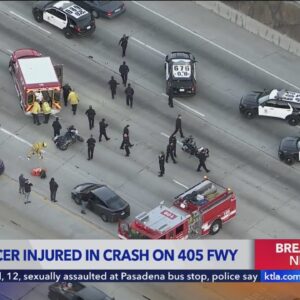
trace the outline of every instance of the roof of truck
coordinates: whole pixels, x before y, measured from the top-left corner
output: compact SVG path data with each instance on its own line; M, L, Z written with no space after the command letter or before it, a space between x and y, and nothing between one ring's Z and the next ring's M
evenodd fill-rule
M171 207L169 208L163 205L160 205L148 212L144 212L135 217L135 220L144 225L145 229L149 228L152 230L157 231L161 233L165 232L175 227L185 220L191 215L175 207Z
M51 83L55 83L59 84L59 82L52 63L50 57L35 57L33 58L22 58L18 60L19 65L22 71L22 74L24 78L26 84L34 84Z

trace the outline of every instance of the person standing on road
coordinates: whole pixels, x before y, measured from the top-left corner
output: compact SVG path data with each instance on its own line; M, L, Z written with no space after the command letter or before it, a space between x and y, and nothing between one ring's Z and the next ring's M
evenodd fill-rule
M120 65L119 70L122 80L124 86L126 86L127 82L128 75L129 71L129 67L127 66L125 61L124 60L122 65Z
M56 197L56 191L57 193L58 185L56 181L55 181L53 177L52 177L49 183L50 189L50 198L52 202L57 202Z
M128 107L129 105L131 109L132 108L133 102L134 89L132 88L130 82L125 90L126 98L126 103Z
M41 124L39 120L39 113L41 112L41 108L39 103L38 101L34 101L33 105L31 109L31 111L33 118L33 123L37 125L41 125Z
M111 76L111 78L109 82L108 83L110 87L111 91L112 99L114 99L115 94L116 96L116 89L118 84L119 86L119 83L115 80L113 76Z
M52 126L54 130L54 137L58 136L60 135L60 131L62 128L62 127L59 121L59 117L56 117L55 121L53 121Z
M172 142L168 144L166 152L166 163L168 163L168 160L169 156L170 156L174 164L176 164L177 163L174 157L174 145Z
M182 129L181 116L179 113L178 116L176 120L175 129L175 130L172 135L172 136L176 134L179 130L181 137L181 138L185 138L184 137Z
M128 43L129 36L126 36L125 33L121 39L120 38L119 45L121 45L122 49L122 57L124 57L125 56Z
M171 88L173 87L169 88L168 99L168 104L171 108L175 107L173 105L173 99L174 95L173 92L173 88Z
M123 131L123 138L122 145L121 143L120 149L124 149L124 142L125 144L124 140L124 136L127 135L129 143L130 148L131 147L134 145L130 143L129 133L129 129L130 125L127 124L124 128Z
M94 109L93 109L91 105L90 105L88 110L84 113L87 115L89 123L89 128L90 130L94 128L94 121L96 113Z
M101 142L102 136L103 135L107 141L111 139L108 137L107 137L106 131L106 127L108 127L108 125L105 121L105 118L103 118L99 124L100 135L99 136L99 142Z
M126 153L125 157L126 156L128 157L130 154L129 146L130 147L134 146L130 144L129 140L129 136L126 134L124 134L123 139L124 146Z
M159 158L158 156L159 162L160 174L157 176L162 177L164 175L165 171L165 155L163 151L162 151L159 156Z
M200 173L201 169L202 166L207 173L211 171L208 168L207 170L206 164L205 162L208 156L209 156L209 152L208 149L206 149L202 147L198 150L198 151L196 155L196 156L199 160L199 164L197 170L198 173L199 171Z
M71 88L69 84L65 84L63 87L63 96L65 108L67 106L69 93L70 93L72 89Z
M169 143L171 143L171 141L174 145L174 152L173 150L174 157L177 157L176 153L177 139L175 135L171 135L169 138Z
M77 107L77 106L79 102L79 98L76 92L72 89L69 94L68 96L68 100L70 103L72 107L73 115L76 115Z
M24 200L24 204L32 203L31 202L30 200L29 202L29 197L31 192L31 188L33 184L27 179L25 180L24 189L25 193L24 198L25 202Z
M89 160L93 159L93 155L96 142L96 141L93 137L93 136L92 134L88 140L87 139L88 151L88 160Z
M51 112L51 108L49 104L45 99L42 103L42 110L44 114L45 120L44 118L44 122L46 125L49 121L50 116Z
M24 174L20 174L19 179L19 193L24 195L25 193L25 180L26 180L24 176L22 175Z

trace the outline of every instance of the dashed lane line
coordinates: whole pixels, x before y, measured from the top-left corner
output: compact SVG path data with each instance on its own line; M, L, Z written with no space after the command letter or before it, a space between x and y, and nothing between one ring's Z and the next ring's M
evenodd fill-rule
M188 189L188 186L185 185L174 179L172 181L177 184L185 188L186 189Z
M133 40L145 47L155 52L164 57L166 57L166 54L160 51L145 43L133 37L131 37L131 40Z
M7 130L2 127L0 127L0 130L8 135L9 135L20 141L25 144L31 147L32 145L31 143L22 138Z
M189 29L188 28L177 23L171 19L162 15L159 13L145 6L139 2L137 1L133 1L131 2L139 6L157 16L174 25L204 41L227 53L240 60L244 62L276 79L286 84L299 90L300 90L300 87L288 81L283 79L276 75L257 65L248 60L233 52L229 50L201 35Z
M9 11L9 13L28 23L44 32L50 35L51 35L51 32L48 31L39 26L23 17L13 11Z
M10 52L8 53L13 53L13 51L9 49L6 49L6 51Z

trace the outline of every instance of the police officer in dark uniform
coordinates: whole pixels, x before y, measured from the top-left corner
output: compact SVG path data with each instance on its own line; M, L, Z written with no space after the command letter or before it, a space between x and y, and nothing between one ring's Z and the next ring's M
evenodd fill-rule
M122 77L123 85L126 86L127 82L128 75L129 71L129 67L127 66L125 61L124 60L122 65L120 65L119 70L121 77Z
M89 160L93 159L93 155L96 142L96 141L93 137L93 136L92 134L88 140L87 139L88 151L88 160Z
M88 110L84 113L87 115L89 123L89 125L90 131L93 127L94 129L94 120L96 113L94 109L93 109L91 105L90 105Z
M100 135L99 136L99 142L101 142L102 135L104 136L106 140L110 140L110 138L108 138L106 132L106 128L108 125L105 121L104 117L101 122L99 122Z
M168 163L168 160L169 156L170 156L174 164L176 164L177 163L174 157L174 145L172 142L168 144L166 152L166 163Z
M119 83L115 80L113 76L111 76L111 78L109 82L108 83L110 87L111 91L112 99L114 99L115 94L116 96L116 89L118 84L119 86Z
M175 107L173 105L173 99L174 95L173 92L173 88L171 87L169 88L168 97L168 104L171 108Z
M53 120L52 126L54 130L54 137L57 136L61 135L60 134L60 130L62 129L61 123L60 125L59 119L57 116L54 122Z
M65 84L63 87L63 93L64 105L67 106L68 102L68 97L71 90L72 90L69 84Z
M162 177L164 175L165 171L165 155L163 151L162 151L159 156L159 158L158 156L159 162L160 174L157 176Z
M172 135L175 135L179 130L181 137L181 138L185 138L184 137L182 130L181 116L179 113L178 116L176 119L176 123L175 130Z
M199 160L199 164L197 170L197 172L199 172L201 171L201 167L205 168L204 169L207 173L211 171L208 169L207 168L205 162L208 156L209 156L209 152L208 149L204 149L202 146L198 151L196 155L196 156Z
M124 135L126 134L128 138L130 147L131 147L134 145L130 143L129 134L129 126L131 126L127 124L124 128L123 131L123 139L122 143L120 147L120 149L124 149Z
M130 82L125 90L126 98L126 103L128 107L129 105L131 109L132 108L133 102L134 89L132 88Z
M173 151L174 157L177 157L176 153L177 139L175 135L171 135L169 138L169 143L171 143L171 141L174 145L174 153Z
M121 45L122 49L122 57L124 57L125 56L128 43L129 36L126 36L125 33L121 39L120 38L119 45Z
M134 146L130 144L129 140L129 136L126 134L124 134L123 137L124 149L125 147L126 155L124 156L129 156L130 154L130 152L129 147L130 147Z

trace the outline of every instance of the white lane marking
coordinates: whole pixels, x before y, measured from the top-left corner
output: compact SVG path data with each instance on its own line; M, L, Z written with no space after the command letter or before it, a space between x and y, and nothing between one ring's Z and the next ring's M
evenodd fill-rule
M11 136L27 145L32 146L32 144L24 139L7 130L1 127L0 126L0 130L5 133Z
M297 86L287 81L259 66L231 51L214 42L195 32L185 27L166 17L147 7L136 1L132 1L132 3L133 3L140 6L141 7L157 16L158 16L165 20L182 29L203 40L210 44L239 59L244 62L276 79L289 85L295 88L300 90L300 87Z
M164 57L166 57L166 54L158 50L143 42L133 37L131 37L131 39L144 46L155 52Z
M34 26L43 31L49 34L50 34L52 33L48 31L39 26L23 17L16 13L12 11L9 11L9 12L17 17L30 24L33 26Z
M13 53L13 51L9 49L5 49L10 53Z
M188 186L185 185L174 179L172 181L177 184L185 188L186 189L188 189Z
M178 104L177 105L184 107L194 113L201 116L201 117L205 117L205 115L198 111L185 104L184 104L181 102L175 99L172 100L174 101ZM164 93L162 93L162 95L168 97L168 95Z
M163 132L159 133L163 136L167 137L167 138L171 137L169 135ZM181 145L182 147L183 143L177 140L177 144Z

